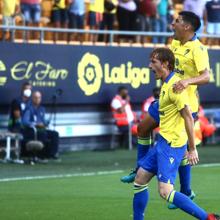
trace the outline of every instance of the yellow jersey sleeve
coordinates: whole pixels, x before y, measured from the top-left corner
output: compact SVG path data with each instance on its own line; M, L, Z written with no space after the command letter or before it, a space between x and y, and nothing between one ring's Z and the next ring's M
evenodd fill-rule
M196 68L198 72L202 71L206 69L208 70L210 69L209 60L208 52L206 47L202 45L199 45L195 47L193 51L194 60L196 67Z

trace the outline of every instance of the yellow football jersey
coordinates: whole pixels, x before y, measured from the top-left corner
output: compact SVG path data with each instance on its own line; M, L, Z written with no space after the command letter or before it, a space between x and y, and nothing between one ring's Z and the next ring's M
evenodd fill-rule
M53 10L65 9L66 7L66 0L54 0L54 4L55 3L53 7Z
M185 90L181 93L174 93L173 90L173 84L181 79L176 75L177 74L171 73L163 84L161 90L159 101L160 126L160 135L167 140L167 142L171 144L172 147L181 147L187 143L187 134L185 128L184 120L180 114L180 110L184 108L186 105L189 106L189 102L188 95L187 91Z
M104 11L104 0L90 0L89 11L97 12L99 13L103 13Z
M195 34L194 38L183 45L181 45L180 41L176 40L173 40L171 45L171 49L173 52L175 56L175 71L181 79L185 79L192 78L199 76L199 72L204 70L206 69L210 69L209 63L209 59L207 49L197 38ZM195 85L190 85L187 89L188 94L190 98L190 106L192 110L192 112L197 112L199 107L197 95L197 86Z
M3 16L10 16L14 15L15 11L16 4L19 4L19 1L17 0L9 0L11 1L7 0L3 0L3 6L2 10Z

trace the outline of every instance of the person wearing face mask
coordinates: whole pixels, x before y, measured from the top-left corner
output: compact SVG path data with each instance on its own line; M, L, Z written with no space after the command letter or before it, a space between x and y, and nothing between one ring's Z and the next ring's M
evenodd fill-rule
M117 126L120 132L125 133L127 133L128 132L129 124L131 124L131 130L133 135L136 135L137 133L136 116L132 109L130 102L130 97L128 93L128 89L126 87L122 86L118 88L118 92L114 97L111 102L111 109Z
M8 130L12 132L21 132L22 126L21 119L26 109L30 104L30 99L32 91L32 86L29 82L25 82L22 86L21 93L20 97L16 98L12 101L10 109L10 113L8 125Z

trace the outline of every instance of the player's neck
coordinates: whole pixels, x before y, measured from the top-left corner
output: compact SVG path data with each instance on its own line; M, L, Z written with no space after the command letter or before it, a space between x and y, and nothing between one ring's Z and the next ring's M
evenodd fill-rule
M186 34L182 36L180 40L181 44L182 45L183 45L189 41L192 41L190 40L194 37L195 33L186 33Z
M161 78L161 79L164 84L165 80L166 82L167 76L168 78L171 73L170 71L166 71L166 73L165 71Z

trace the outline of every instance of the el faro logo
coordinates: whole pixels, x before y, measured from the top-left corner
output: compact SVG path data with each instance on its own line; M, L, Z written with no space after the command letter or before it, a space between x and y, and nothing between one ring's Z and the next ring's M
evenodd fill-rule
M103 82L107 84L131 84L132 87L136 89L140 87L141 84L149 84L150 80L150 72L149 68L145 68L133 67L131 61L129 61L125 64L122 64L119 66L110 67L109 63L104 63L102 67L99 57L93 54L85 53L82 58L78 65L78 83L80 88L84 91L85 95L89 96L99 92L100 89Z
M5 76L0 75L0 86L4 86L5 85L7 81L7 77ZM5 72L6 71L6 67L2 60L0 60L0 72Z

